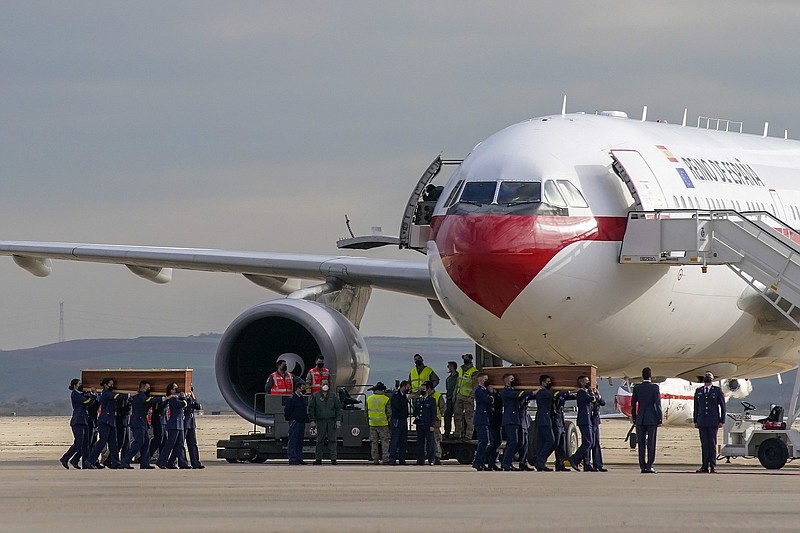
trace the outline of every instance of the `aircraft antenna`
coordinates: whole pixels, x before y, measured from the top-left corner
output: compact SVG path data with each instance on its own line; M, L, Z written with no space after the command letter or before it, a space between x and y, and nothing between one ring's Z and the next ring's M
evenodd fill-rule
M562 108L561 113L562 117L564 117L566 113L567 103L567 95L565 94L563 98Z
M768 133L769 122L765 122L764 129L763 137L767 137Z
M788 129L785 130L784 139L787 140L788 140Z
M687 123L687 120L688 108L685 108L684 111L683 119L682 123L682 127L685 127Z
M350 225L350 221L347 214L345 214L345 220L347 229L350 234L351 238L355 238L355 237Z
M647 105L643 106L643 110L642 115L641 122L645 122L646 121L647 113Z
M64 319L64 302L59 303L60 308L59 321L59 335L58 342L65 342Z

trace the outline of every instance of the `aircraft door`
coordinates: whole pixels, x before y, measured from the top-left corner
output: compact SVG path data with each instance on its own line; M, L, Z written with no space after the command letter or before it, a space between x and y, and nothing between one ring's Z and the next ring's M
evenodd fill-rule
M625 183L634 199L634 209L644 211L663 209L668 207L662 190L655 175L647 162L637 150L612 150L611 153L613 170Z

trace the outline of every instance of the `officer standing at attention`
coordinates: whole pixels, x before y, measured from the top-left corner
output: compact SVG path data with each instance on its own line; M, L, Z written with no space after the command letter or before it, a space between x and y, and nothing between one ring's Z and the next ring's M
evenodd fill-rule
M169 464L176 456L179 469L191 469L187 461L184 445L184 410L188 404L185 394L176 383L170 383L167 387L166 405L165 410L168 414L165 428L166 436L156 464L160 469L175 468Z
M71 402L73 411L70 423L74 438L73 443L64 455L61 457L60 462L64 468L69 469L69 463L76 469L80 469L78 459L82 457L84 461L84 468L92 469L92 467L87 460L89 456L89 438L88 434L89 424L87 410L87 406L95 401L91 395L84 393L81 381L78 379L72 379L69 386ZM78 454L74 459L70 459L77 453Z
M474 391L476 384L476 378L477 370L473 365L473 355L468 353L462 356L463 363L458 372L458 382L454 407L455 423L455 438L471 440L473 434L474 400Z
M694 410L693 419L694 425L699 431L702 453L702 466L696 472L711 473L716 473L717 437L719 428L723 427L726 415L726 405L723 392L720 387L713 385L714 375L710 372L706 372L703 381L704 385L696 389L694 397Z
M583 462L583 472L593 472L594 470L591 465L590 451L594 443L593 428L591 418L592 405L594 402L594 397L589 393L590 381L587 376L580 376L577 381L579 389L576 394L577 410L577 424L581 434L581 445L575 453L564 461L564 467L568 466L577 471L579 470L578 465Z
M591 417L593 432L593 445L591 451L592 467L595 471L604 472L608 472L604 467L600 439L599 427L601 423L600 414L600 407L605 406L606 402L602 397L598 389L594 388L590 392L594 398L594 402L592 404Z
M201 469L205 468L201 463L199 457L199 452L196 433L196 422L195 411L201 410L202 406L197 400L194 394L193 384L186 398L187 402L187 406L184 410L184 431L186 446L188 450L189 460L190 464L193 469Z
M435 401L430 392L433 382L427 381L420 386L420 397L416 400L415 411L415 422L417 433L417 465L424 465L426 457L432 467L435 463L435 450L434 435L437 413L437 409Z
M434 426L435 464L441 464L442 451L441 444L442 438L441 423L446 407L446 400L444 395L437 391L435 391L435 384L431 381L428 390L428 395L432 397L437 408L436 411L436 420Z
M409 411L408 392L410 389L410 384L406 379L400 382L398 390L391 396L390 403L390 429L391 433L390 440L390 451L388 464L393 465L399 464L406 465L406 459L408 435L408 425Z
M379 455L379 443L381 448L383 463L389 464L390 437L389 420L391 417L391 406L389 402L389 398L386 394L386 386L379 380L370 390L374 393L366 398L366 414L370 429L371 456L374 465L380 464Z
M101 381L103 391L100 396L100 408L101 412L98 417L97 428L98 426L99 439L93 448L89 457L89 464L97 467L99 457L103 449L108 445L109 457L109 467L113 469L123 468L118 455L118 449L116 427L116 420L117 400L120 395L113 392L115 384L113 378L105 377Z
M511 374L504 374L503 379L504 387L501 394L503 408L502 421L502 428L506 436L506 446L502 460L502 471L517 471L518 469L512 465L513 457L517 451L518 445L518 434L520 430L520 407L522 402L526 402L536 397L531 391L518 391L513 388L513 384L515 377Z
M330 382L331 375L330 370L324 367L324 356L320 354L316 358L315 363L315 367L309 370L306 376L306 382L310 389L312 395L320 391L322 381L324 380Z
M291 395L295 389L294 388L294 375L287 372L287 363L281 359L276 360L277 370L269 376L265 384L265 391L267 394L280 395Z
M554 396L553 407L551 413L551 418L553 422L553 430L554 434L556 458L555 463L555 471L570 471L564 464L564 460L567 459L566 427L564 415L564 410L565 402L576 399L575 395L569 391L557 391Z
M454 411L455 398L458 381L458 364L454 361L448 361L447 366L448 374L446 378L446 409L444 415L444 437L449 438L452 434L452 430Z
M149 444L147 414L151 407L153 399L149 394L152 385L147 381L144 380L139 382L138 393L131 399L131 415L129 426L133 435L133 441L127 452L123 458L122 463L125 468L132 468L130 463L138 452L140 456L140 469L151 469L156 468L150 465Z
M659 386L651 382L652 372L648 366L642 369L642 383L636 384L632 390L631 417L636 426L637 442L641 473L656 473L652 466L654 461L656 444L657 428L662 422L662 413ZM648 454L645 459L645 450Z
M288 460L290 465L303 465L307 464L303 459L302 452L305 429L305 425L308 420L308 415L307 408L302 389L304 385L300 381L293 383L293 392L284 405L284 413L285 419L288 423L288 435L287 452Z
M418 353L413 356L415 366L411 370L409 374L409 379L411 387L410 391L412 395L412 398L416 398L419 393L420 385L426 381L431 381L438 385L439 381L439 378L433 370L433 369L425 365L422 356Z
M477 386L475 390L475 411L473 422L476 431L478 443L472 467L479 471L486 470L485 466L487 451L489 443L489 428L492 410L492 397L486 386L488 379L488 375L480 371L477 375Z
M331 392L328 379L321 379L320 390L312 395L309 404L308 414L312 429L316 427L317 433L314 465L321 465L325 440L327 437L330 462L333 466L337 464L337 430L341 427L342 421L341 404L337 395Z
M551 414L553 405L552 380L549 375L543 374L539 379L541 387L536 394L536 401L537 409L535 418L535 422L537 433L537 454L534 466L537 471L553 471L546 464L547 460L552 453L555 443Z
M500 471L501 467L498 464L498 450L502 442L502 424L503 414L502 399L500 391L495 390L493 386L489 385L487 389L492 399L492 406L489 427L489 443L486 454L486 470L493 471Z

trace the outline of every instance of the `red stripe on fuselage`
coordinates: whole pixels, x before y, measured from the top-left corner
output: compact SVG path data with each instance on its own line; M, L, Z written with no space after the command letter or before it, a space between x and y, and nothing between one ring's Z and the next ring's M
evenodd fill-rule
M596 217L529 215L478 214L474 215L439 215L432 218L432 238L436 243L443 264L454 283L472 300L499 318L522 291L556 254L571 244L582 241L621 241L626 227L626 217Z

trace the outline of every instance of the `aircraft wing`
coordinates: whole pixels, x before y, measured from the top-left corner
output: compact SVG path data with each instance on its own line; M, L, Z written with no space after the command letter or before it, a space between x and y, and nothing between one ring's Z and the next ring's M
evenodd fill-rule
M269 253L186 248L51 242L0 241L0 255L12 255L18 265L38 276L47 276L50 272L50 260L54 259L100 263L123 264L140 276L142 271L158 275L159 269L169 268L201 271L237 273L250 277L267 277L282 280L293 278L323 281L330 277L335 277L351 285L365 286L432 299L436 299L427 265L423 262L344 256Z

